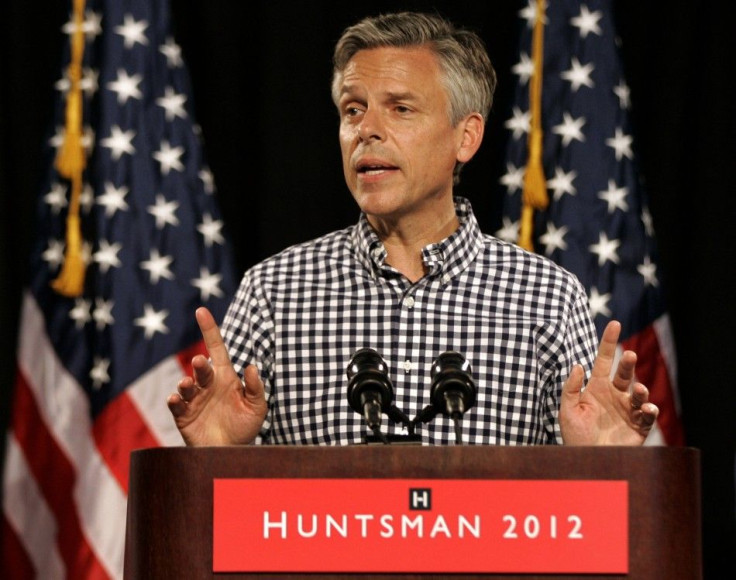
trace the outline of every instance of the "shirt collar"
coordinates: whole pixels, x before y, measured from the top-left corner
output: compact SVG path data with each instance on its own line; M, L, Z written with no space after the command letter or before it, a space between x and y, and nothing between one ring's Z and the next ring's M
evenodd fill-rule
M481 231L468 200L461 197L454 197L456 215L460 223L459 228L448 237L441 241L424 247L422 251L423 260L431 277L441 275L445 283L464 271L480 252L483 243ZM356 257L364 268L375 275L379 275L386 267L385 261L387 253L383 244L369 223L365 214L361 214L359 221L352 233L352 242Z

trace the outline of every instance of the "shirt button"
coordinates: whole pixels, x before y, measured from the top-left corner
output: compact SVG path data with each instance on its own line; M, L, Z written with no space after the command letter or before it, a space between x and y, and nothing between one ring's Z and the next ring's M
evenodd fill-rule
M404 301L405 306L410 309L414 307L415 302L414 298L412 296L408 296Z
M403 366L405 373L410 373L413 367L412 362L408 359L404 361Z
M451 278L449 274L444 274L442 278L442 280L443 284L447 284L450 282Z
M374 248L371 253L373 257L373 258L377 259L381 257L382 251L381 249L377 247L378 248Z

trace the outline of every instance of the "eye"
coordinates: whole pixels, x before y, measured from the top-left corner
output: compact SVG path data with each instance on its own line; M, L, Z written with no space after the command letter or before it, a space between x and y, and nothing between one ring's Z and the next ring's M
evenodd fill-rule
M342 114L344 118L354 118L362 114L364 108L359 104L352 103L342 106Z

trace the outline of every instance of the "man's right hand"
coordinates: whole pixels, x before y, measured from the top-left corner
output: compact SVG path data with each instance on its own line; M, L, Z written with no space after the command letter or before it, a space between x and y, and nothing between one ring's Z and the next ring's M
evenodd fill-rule
M263 384L255 366L249 364L244 373L244 385L234 369L219 329L211 313L205 307L196 310L196 318L210 358L198 354L192 360L193 377L185 377L179 382L177 392L168 396L167 403L185 443L190 446L238 445L251 443L259 433L267 411Z

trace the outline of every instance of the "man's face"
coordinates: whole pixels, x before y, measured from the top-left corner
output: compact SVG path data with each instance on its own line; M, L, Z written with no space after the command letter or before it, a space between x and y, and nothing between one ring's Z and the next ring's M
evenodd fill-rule
M415 216L430 216L433 208L446 204L452 197L453 169L458 158L463 161L464 123L452 128L449 118L449 100L441 79L440 67L435 56L427 47L381 48L358 51L348 63L343 73L339 102L340 124L340 141L346 182L359 206L369 217L392 220Z

